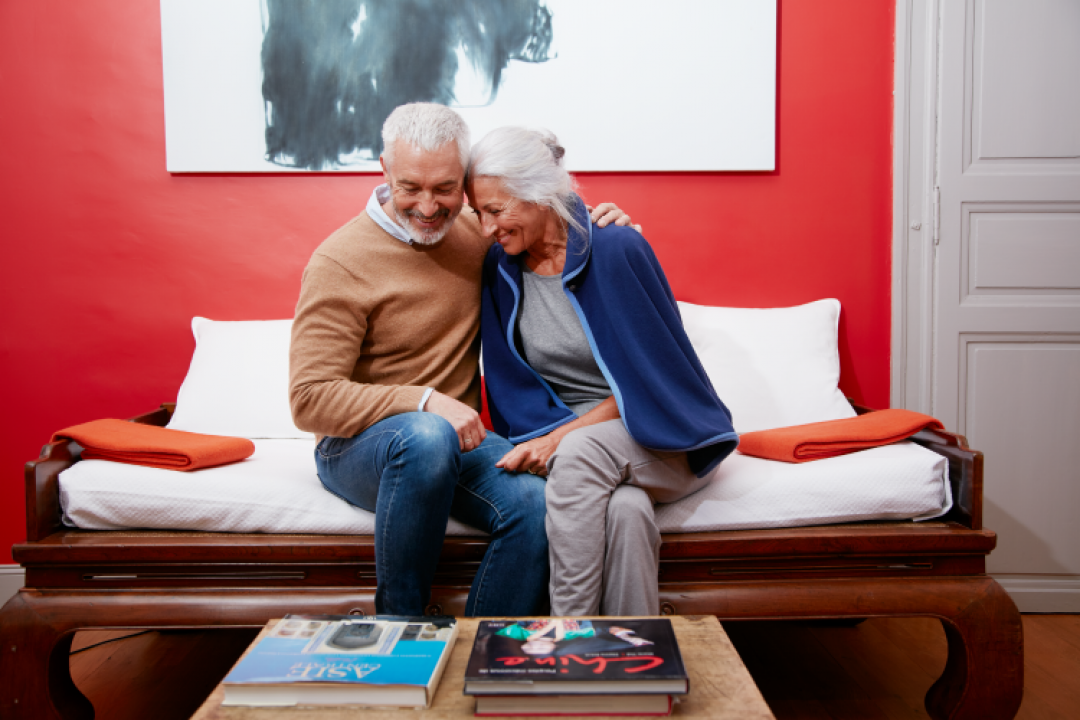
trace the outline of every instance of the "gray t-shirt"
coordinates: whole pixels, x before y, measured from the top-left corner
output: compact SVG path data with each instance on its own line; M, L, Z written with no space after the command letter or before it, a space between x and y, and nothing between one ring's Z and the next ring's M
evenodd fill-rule
M611 390L597 364L578 316L562 288L562 275L538 275L525 267L523 300L518 325L526 360L531 367L547 381L558 396L577 415L583 415L612 394Z

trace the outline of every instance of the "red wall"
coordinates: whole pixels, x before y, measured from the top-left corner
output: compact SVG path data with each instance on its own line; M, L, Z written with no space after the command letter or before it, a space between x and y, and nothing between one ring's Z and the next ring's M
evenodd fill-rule
M175 398L193 348L188 322L196 314L222 320L291 317L302 269L313 248L330 232L361 209L378 176L170 176L165 169L160 27L158 3L103 0L88 3L39 0L0 3L0 196L4 261L1 267L3 417L0 438L0 563L10 562L6 548L24 538L22 467L58 427L102 417L127 417ZM690 174L591 174L580 177L589 200L615 200L645 226L680 299L706 304L781 306L834 296L843 302L840 337L844 391L873 406L888 404L893 3L858 0L782 0L780 10L777 172L766 173Z

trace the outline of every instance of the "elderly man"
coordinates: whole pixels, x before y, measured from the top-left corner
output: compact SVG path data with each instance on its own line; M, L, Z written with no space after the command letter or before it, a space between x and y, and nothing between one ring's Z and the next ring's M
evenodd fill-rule
M387 183L375 189L364 212L331 235L314 253L304 273L293 327L290 356L290 399L296 426L321 436L315 455L320 480L331 493L375 513L376 613L419 615L425 611L449 516L490 533L490 544L474 580L466 607L466 615L532 615L545 611L548 567L543 479L530 474L512 474L494 466L512 447L506 440L485 430L479 418L478 338L481 267L488 247L471 212L462 216L464 176L470 146L467 125L454 111L439 105L420 103L398 107L384 122L382 166ZM630 222L619 210L602 205L593 211L593 220Z

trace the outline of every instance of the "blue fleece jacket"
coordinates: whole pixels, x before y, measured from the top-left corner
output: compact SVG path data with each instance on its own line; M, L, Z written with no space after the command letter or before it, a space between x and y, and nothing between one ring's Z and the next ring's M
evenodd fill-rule
M601 229L592 225L579 198L574 213L587 229L585 234L570 227L562 286L581 322L600 370L611 388L628 432L640 445L654 450L687 452L690 468L699 478L710 471L738 446L738 437L733 428L730 413L718 397L685 333L675 300L662 269L647 241L633 229L611 225ZM509 256L495 243L484 260L481 332L485 381L494 429L515 444L540 437L577 417L559 398L547 382L525 362L517 329L523 289L523 256Z

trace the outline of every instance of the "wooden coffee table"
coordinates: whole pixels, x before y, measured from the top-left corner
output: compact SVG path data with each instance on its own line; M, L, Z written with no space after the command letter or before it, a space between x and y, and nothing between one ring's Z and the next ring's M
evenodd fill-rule
M690 679L690 690L673 709L672 717L718 720L774 720L774 717L719 622L712 616L672 616L671 620ZM220 683L191 720L270 720L290 718L311 718L315 720L354 720L362 716L363 720L405 720L420 716L427 720L448 720L474 717L474 698L462 694L464 672L476 633L478 618L461 618L459 622L459 636L431 706L424 710L387 708L329 707L295 707L277 708L220 706L225 694ZM260 638L268 631L265 627Z

